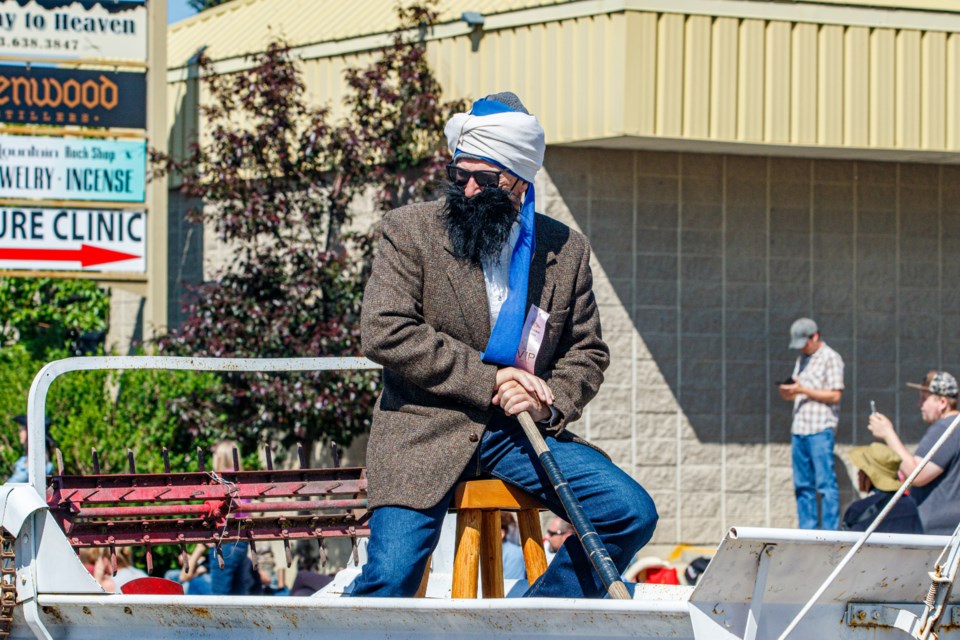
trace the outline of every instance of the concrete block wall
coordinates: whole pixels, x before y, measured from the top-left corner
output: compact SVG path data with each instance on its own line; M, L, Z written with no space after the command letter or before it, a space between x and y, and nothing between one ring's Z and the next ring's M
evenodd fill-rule
M918 417L915 393L904 390L904 382L918 380L929 367L960 371L960 340L953 331L960 310L959 267L953 257L960 247L960 167L550 147L538 186L539 209L587 233L594 249L595 290L613 357L604 388L575 429L601 446L655 496L662 519L654 543L716 543L729 526L797 526L790 461L789 406L777 396L775 382L789 376L795 355L786 348L789 324L801 314L819 321L825 340L841 353L847 365L836 461L844 504L856 498L845 453L851 446L872 441L865 425L870 400L896 421L909 443L918 441L925 427Z

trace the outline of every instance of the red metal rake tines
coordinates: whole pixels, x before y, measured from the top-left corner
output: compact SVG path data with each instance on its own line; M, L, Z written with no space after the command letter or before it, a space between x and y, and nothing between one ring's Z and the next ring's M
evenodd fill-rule
M288 564L292 562L290 542L305 539L316 539L323 557L325 537L349 537L356 546L356 537L369 535L365 472L363 468L349 467L309 469L302 449L298 450L300 469L273 469L272 451L266 445L267 470L239 471L239 452L233 451L234 470L217 473L206 470L202 454L198 449L198 472L169 473L169 451L163 450L165 474L137 473L132 450L127 453L129 473L101 475L99 454L93 449L93 475L67 475L62 473L48 478L47 504L74 547L147 546L150 552L157 545L176 545L185 560L187 544L213 544L283 540Z

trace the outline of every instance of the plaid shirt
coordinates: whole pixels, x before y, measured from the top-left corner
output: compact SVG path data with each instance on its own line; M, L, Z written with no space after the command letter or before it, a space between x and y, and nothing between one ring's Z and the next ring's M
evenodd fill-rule
M811 356L805 367L801 370L802 356L798 357L792 374L801 386L819 390L844 390L843 376L844 372L844 364L841 356L824 342L821 347ZM828 404L815 401L803 395L798 395L794 401L793 420L791 433L798 435L809 435L821 432L827 429L837 427L839 419L840 403Z

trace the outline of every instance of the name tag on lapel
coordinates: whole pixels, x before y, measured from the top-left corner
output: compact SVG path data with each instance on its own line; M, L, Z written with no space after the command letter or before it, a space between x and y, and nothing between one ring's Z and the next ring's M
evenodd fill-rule
M546 324L550 314L535 305L531 305L522 330L521 338L514 365L519 368L531 373L534 373L536 359L545 334Z

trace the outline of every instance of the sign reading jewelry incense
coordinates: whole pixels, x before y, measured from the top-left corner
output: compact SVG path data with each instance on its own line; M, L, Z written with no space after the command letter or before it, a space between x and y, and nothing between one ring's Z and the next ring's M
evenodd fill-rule
M146 141L76 139L33 136L0 135L0 199L42 199L108 202L143 202L145 197Z
M0 65L0 122L29 124L76 125L103 127L146 128L146 76L142 73Z
M147 58L147 12L145 0L0 0L0 55L39 59L44 57L78 59L124 59L144 62Z
M145 273L145 212L139 211L30 208L11 208L0 208L0 269L69 270L130 272Z

